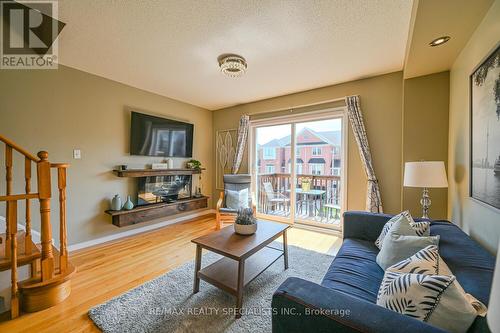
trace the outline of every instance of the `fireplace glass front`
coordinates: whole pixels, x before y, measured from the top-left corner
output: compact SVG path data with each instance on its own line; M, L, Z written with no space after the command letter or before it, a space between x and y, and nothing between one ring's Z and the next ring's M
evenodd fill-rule
M138 187L138 205L145 205L153 203L166 202L173 202L180 199L192 197L192 175L169 175L167 176L152 176L139 178Z

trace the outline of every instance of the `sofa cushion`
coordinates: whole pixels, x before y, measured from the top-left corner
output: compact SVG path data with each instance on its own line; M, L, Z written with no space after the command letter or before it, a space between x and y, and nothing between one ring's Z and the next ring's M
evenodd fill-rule
M466 292L472 295L487 306L492 283L495 258L467 235L456 225L448 222L433 222L431 225L430 235L440 235L439 249L439 253L448 266L452 273L456 276L457 280Z
M378 290L383 278L384 272L376 262L376 256L379 250L372 241L361 240L352 238L350 239L345 239L342 246L323 279L322 286L359 298L372 303L376 303Z

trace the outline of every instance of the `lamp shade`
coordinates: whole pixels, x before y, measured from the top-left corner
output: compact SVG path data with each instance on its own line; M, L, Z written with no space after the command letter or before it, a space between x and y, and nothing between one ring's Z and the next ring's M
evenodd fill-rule
M431 188L444 188L448 187L447 179L444 162L442 161L423 161L419 162L405 162L404 181L404 186L408 187Z
M490 331L495 333L500 331L500 254L500 250L497 254L493 281L488 308L487 320ZM500 243L499 245L499 251L500 249Z

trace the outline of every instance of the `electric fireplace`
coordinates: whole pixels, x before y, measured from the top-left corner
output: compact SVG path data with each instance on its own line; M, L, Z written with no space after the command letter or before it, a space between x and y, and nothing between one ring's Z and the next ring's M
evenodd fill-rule
M192 175L168 175L166 176L156 176L142 177L138 179L138 205L147 205L153 203L157 203L164 202L171 203L177 200L192 197Z

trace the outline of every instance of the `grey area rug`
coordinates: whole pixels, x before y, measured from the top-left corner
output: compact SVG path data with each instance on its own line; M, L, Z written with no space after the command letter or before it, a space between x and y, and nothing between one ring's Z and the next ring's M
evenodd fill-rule
M234 318L235 297L203 281L200 284L200 291L196 294L192 294L194 271L194 261L189 262L161 276L107 302L89 310L89 316L103 332L242 332L271 332L271 302L274 291L289 277L298 277L319 283L333 260L332 256L289 245L289 269L285 271L282 257L278 260L245 288L243 299L244 315L239 319ZM202 268L220 258L217 254L203 250ZM272 246L280 247L279 243Z

